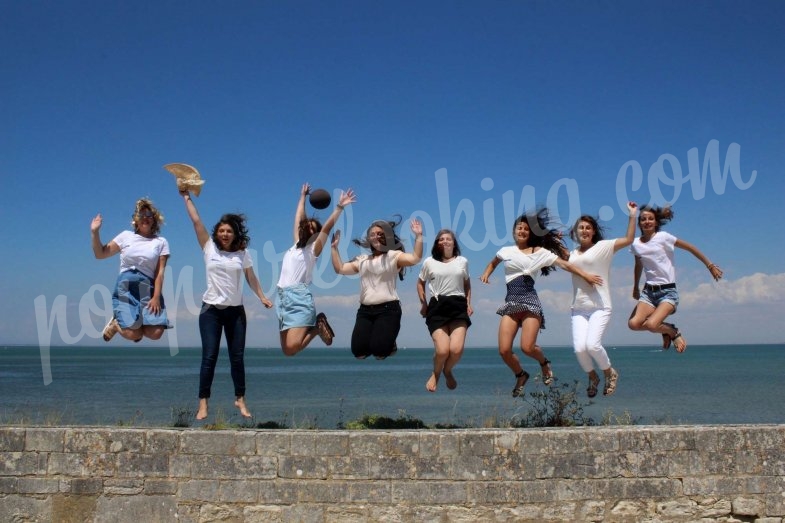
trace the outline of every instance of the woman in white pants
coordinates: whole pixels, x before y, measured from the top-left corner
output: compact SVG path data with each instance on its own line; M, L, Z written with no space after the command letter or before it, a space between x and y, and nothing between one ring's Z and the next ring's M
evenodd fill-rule
M570 253L569 262L585 271L601 276L603 284L592 286L573 273L572 331L574 351L580 366L588 375L589 385L586 393L591 399L597 395L600 379L595 369L595 364L604 374L605 380L604 395L610 395L615 392L619 374L612 366L606 351L602 344L602 337L610 319L612 308L610 292L610 271L613 255L621 249L628 246L634 241L637 207L633 201L627 204L629 220L625 237L607 240L603 239L603 232L596 219L587 215L581 216L571 229L570 236L579 246Z

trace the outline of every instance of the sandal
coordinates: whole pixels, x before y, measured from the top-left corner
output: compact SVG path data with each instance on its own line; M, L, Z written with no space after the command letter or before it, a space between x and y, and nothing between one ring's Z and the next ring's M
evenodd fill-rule
M670 347L672 342L675 338L676 337L672 338L669 334L665 333L662 334L663 342L662 346L663 350L668 350ZM674 324L668 323L663 323L663 325L665 325L674 329L678 331L678 330Z
M327 346L331 346L334 336L334 332L328 322L325 313L319 313L316 317L316 325L318 330L318 334L321 339Z
M523 370L515 375L516 379L516 384L512 392L512 397L518 397L522 395L524 390L524 387L527 382L529 378L529 373Z
M589 398L593 398L597 395L598 391L598 386L600 382L600 377L594 372L589 375L589 386L587 389L587 395Z
M608 396L612 395L615 392L619 375L617 371L613 367L610 370L610 375L606 379L603 395Z
M104 341L109 342L116 333L120 331L120 327L116 319L117 318L112 318L107 324L104 329L102 334Z
M549 385L553 382L554 378L553 372L551 368L550 370L550 365L551 361L549 359L545 358L543 362L539 365L541 366L542 380L544 385ZM546 374L546 367L548 367L548 374Z
M682 353L686 350L687 347L686 342L682 336L682 335L678 329L677 329L676 333L673 337L672 339L676 348L677 352ZM681 338L683 343L683 344L680 349L675 343L679 338Z

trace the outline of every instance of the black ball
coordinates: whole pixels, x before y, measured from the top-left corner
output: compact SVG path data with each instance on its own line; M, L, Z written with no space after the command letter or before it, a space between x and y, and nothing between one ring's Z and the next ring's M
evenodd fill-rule
M311 191L309 197L310 203L314 208L319 209L324 209L329 206L331 202L331 198L330 194L327 190L323 189L316 189Z

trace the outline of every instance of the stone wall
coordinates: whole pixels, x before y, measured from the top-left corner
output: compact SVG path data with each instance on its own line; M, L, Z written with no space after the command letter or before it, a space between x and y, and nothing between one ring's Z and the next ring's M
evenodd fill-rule
M104 427L38 428L0 427L0 521L113 522L268 522L272 521L355 522L398 521L402 522L623 521L696 521L701 520L782 522L785 515L785 425L781 426L700 426L501 430L354 431L137 429Z

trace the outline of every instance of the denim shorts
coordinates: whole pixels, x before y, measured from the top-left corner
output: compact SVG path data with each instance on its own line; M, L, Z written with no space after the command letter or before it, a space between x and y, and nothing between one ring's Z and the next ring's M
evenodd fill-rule
M672 304L675 312L679 303L679 297L677 289L678 288L658 289L659 290L649 289L645 285L640 295L639 301L649 305L655 308L661 303L663 302Z
M277 288L278 297L276 303L276 311L279 322L279 331L283 331L297 327L313 327L316 323L316 312L314 299L307 284L298 284L283 288Z

